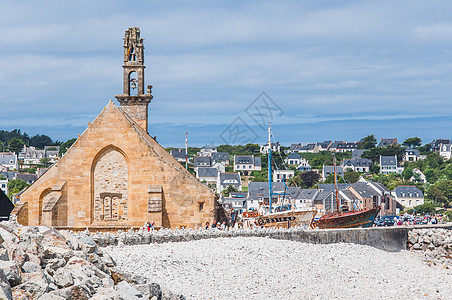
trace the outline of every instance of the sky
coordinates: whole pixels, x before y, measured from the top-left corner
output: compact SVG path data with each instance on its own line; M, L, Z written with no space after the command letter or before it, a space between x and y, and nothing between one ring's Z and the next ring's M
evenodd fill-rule
M452 1L232 1L44 1L3 1L0 13L0 129L10 130L16 128L31 134L47 134L53 139L63 141L81 134L109 101L122 92L123 39L125 30L130 27L140 27L145 47L145 84L152 84L154 98L149 107L149 134L164 146L183 147L186 131L189 135L189 145L263 143L266 139L266 124L271 121L274 138L283 145L329 140L355 141L373 133L378 139L396 137L401 141L409 137L419 136L425 143L437 138L451 138L452 112Z

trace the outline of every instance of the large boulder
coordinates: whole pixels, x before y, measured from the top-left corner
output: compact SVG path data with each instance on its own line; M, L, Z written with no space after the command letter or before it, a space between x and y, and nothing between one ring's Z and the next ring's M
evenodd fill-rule
M54 273L53 278L54 280L56 285L60 288L65 288L74 284L74 281L70 272L67 270L63 268L60 268Z
M144 299L144 295L138 290L134 287L125 281L120 281L115 287L116 291L118 291L124 299L129 299L133 300L138 299Z
M4 273L7 279L7 280L11 286L15 286L21 283L22 280L21 273L20 269L14 261L0 261L0 268Z

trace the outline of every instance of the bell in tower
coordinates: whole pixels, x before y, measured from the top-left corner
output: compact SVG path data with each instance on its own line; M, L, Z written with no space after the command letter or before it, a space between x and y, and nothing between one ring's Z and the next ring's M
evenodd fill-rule
M132 27L125 31L124 46L123 84L123 95L115 95L122 109L137 123L147 132L148 124L148 105L153 97L151 94L152 85L148 85L145 94L144 83L144 51L143 40L140 36L140 29L137 27Z

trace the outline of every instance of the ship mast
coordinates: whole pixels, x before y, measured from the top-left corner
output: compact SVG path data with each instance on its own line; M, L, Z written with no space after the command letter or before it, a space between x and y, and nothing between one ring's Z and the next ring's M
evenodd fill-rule
M268 132L268 171L269 191L269 210L271 214L272 212L272 193L273 195L272 188L272 166L271 147L271 124L269 121Z
M337 171L336 158L334 153L333 152L333 156L334 172L334 177L335 191L336 205L337 211L340 215L340 208L338 196L337 178Z
M186 136L185 143L185 148L186 152L185 156L186 164L186 169L188 169L188 132L185 132Z

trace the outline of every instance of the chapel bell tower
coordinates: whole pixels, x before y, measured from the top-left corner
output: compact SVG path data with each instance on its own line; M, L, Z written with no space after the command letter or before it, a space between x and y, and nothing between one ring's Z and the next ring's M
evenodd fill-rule
M152 85L148 85L145 94L144 79L144 51L143 40L140 36L140 29L137 27L132 27L125 31L124 46L123 84L123 95L115 95L122 109L147 132L148 130L148 105L153 97L151 94Z

